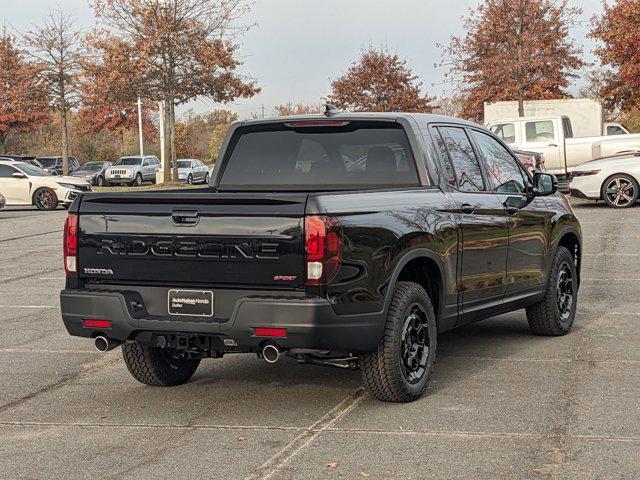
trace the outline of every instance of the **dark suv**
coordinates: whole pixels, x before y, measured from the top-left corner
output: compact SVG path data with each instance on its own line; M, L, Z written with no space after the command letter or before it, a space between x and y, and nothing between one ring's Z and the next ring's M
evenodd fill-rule
M438 333L496 315L525 307L532 332L541 335L564 335L571 329L576 310L581 258L581 228L566 198L556 191L555 176L538 172L531 176L500 140L481 126L448 117L399 113L335 114L329 109L328 114L238 122L230 128L209 187L188 190L82 194L71 207L65 229L66 289L61 292L62 317L70 334L93 339L102 352L121 345L128 369L136 379L149 385L178 385L190 379L202 358L252 352L271 364L286 355L300 362L361 369L364 384L378 399L403 402L417 399L425 390L434 366Z

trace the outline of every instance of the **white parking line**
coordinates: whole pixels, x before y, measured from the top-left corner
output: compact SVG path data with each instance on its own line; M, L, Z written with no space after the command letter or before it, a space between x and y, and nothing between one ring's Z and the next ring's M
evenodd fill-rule
M96 355L101 354L101 352L89 350L70 350L66 349L60 350L38 349L14 348L0 348L0 353L30 353L53 354L81 354Z
M0 308L15 308L36 309L49 309L58 308L57 306L41 305L0 305Z
M248 476L245 480L266 480L276 473L301 451L308 446L324 431L325 431L333 425L340 419L356 408L367 396L364 390L360 389L349 395L333 409L327 413L279 452Z

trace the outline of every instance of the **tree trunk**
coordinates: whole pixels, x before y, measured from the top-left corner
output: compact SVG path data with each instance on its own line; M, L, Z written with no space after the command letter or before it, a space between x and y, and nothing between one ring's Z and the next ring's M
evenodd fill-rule
M6 154L6 133L0 132L0 154Z
M121 143L121 156L125 156L125 138L126 130L123 128L121 132L121 139L120 137Z
M520 95L518 99L518 109L519 117L523 117L525 116L524 105L524 100L522 95Z

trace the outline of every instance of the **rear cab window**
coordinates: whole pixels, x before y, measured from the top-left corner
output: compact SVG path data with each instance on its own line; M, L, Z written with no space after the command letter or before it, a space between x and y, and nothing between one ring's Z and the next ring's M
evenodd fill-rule
M303 120L289 123L278 123L240 127L235 134L226 153L219 185L220 190L276 190L280 191L369 189L420 186L419 178L408 137L401 125L395 122L357 121L336 121L328 122Z

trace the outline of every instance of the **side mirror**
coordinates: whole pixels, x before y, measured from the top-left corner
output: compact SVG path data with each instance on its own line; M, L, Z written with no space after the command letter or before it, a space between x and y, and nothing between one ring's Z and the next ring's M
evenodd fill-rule
M552 174L540 172L535 172L533 177L534 185L534 190L533 192L535 196L548 196L554 194L557 190L558 182L556 176Z
M20 172L14 172L13 174L12 172L12 177L15 178L22 179L27 178L26 175Z

